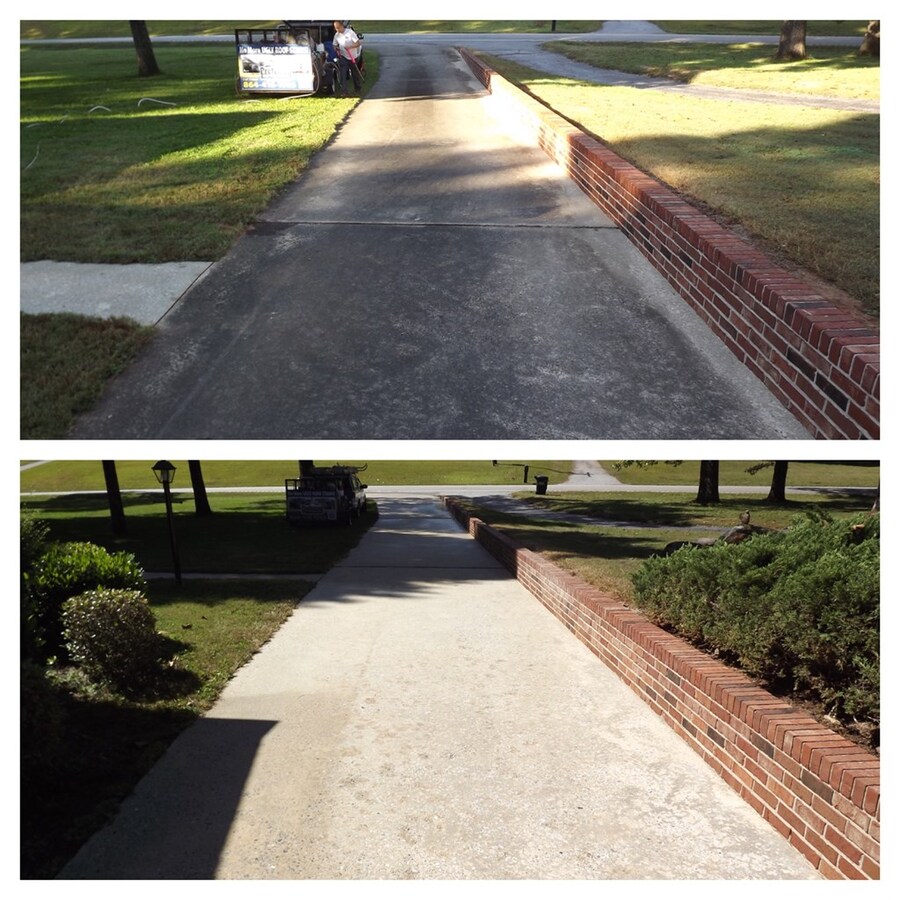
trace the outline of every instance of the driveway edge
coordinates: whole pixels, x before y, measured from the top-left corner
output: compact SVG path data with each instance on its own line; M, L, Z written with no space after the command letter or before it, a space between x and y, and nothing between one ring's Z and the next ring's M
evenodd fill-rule
M732 352L817 439L878 439L880 431L880 335L864 317L834 306L816 290L633 165L495 72L462 46L458 50L474 74L513 120L581 189L615 223Z
M465 510L450 497L442 500L454 518L559 620L683 739L728 784L827 879L880 879L880 759L818 723L815 719L756 686L749 678L664 631L637 612L515 542Z

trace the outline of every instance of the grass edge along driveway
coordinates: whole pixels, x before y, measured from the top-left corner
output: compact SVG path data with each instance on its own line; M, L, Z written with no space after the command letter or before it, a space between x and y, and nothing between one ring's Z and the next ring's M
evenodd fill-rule
M808 273L831 301L854 308L877 321L880 307L880 115L735 100L693 97L636 88L592 84L533 70L512 61L480 52L487 63L550 108L605 143L613 151L682 195L719 221L755 242L779 264ZM710 69L733 52L745 60L744 68L728 69L728 79L740 81L742 71L758 72L762 62L770 62L771 48L753 44L744 49L703 45L702 50ZM666 48L622 44L616 57L621 68L640 71L645 61L665 59ZM572 46L566 53L594 65L603 59L606 45ZM853 51L821 51L849 71L856 71ZM783 80L775 69L767 75L755 75L757 90ZM859 63L863 75L877 79L878 69L867 62ZM667 52L673 59L683 50L677 47Z

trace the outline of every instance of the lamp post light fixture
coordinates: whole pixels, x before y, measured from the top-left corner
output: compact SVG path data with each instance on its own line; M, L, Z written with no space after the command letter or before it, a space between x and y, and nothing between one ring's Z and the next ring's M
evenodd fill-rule
M163 460L156 463L152 468L157 480L163 487L166 506L167 518L175 581L180 586L182 582L180 562L176 543L170 487L173 481L176 468L170 462Z

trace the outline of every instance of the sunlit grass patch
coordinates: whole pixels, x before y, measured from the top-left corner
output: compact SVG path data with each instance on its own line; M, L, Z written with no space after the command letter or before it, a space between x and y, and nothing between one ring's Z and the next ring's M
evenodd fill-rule
M797 266L832 284L849 297L846 301L877 317L880 297L880 118L878 114L677 95L667 92L591 84L537 72L506 60L489 58L491 66L526 88L541 101L601 140L618 154L718 216L726 225L739 226L782 264Z

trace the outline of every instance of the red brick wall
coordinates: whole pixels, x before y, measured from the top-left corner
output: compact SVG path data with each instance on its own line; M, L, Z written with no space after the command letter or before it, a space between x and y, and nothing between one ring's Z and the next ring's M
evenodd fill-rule
M880 760L762 689L740 673L720 663L649 622L645 617L530 551L523 549L479 519L472 518L450 498L444 500L454 517L550 611L637 694L745 800L814 865L823 876L832 879L879 879L880 868Z
M880 334L864 319L830 304L815 290L681 198L491 70L463 48L462 56L493 97L517 122L631 240L747 368L752 371L815 437L827 439L875 439L879 437Z

